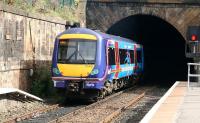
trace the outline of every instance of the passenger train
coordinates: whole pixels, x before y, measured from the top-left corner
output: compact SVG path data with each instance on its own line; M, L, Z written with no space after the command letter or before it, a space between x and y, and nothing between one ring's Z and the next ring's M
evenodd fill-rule
M143 53L143 46L131 40L117 36L111 35L85 28L72 28L66 30L57 36L55 40L52 63L52 79L54 83L54 87L58 88L62 88L66 89L66 96L70 98L77 98L98 99L110 94L114 91L127 86L131 86L142 73L143 71L143 64L144 60Z

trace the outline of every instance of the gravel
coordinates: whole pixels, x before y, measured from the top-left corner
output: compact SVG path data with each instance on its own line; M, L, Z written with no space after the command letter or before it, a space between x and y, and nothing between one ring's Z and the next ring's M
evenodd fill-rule
M37 110L40 109L47 109L53 105L58 103L57 102L57 101L50 99L44 103L43 102L35 101L20 95L12 93L13 94L10 94L0 95L0 123L3 122L7 121L9 119L15 118ZM50 121L58 117L65 115L65 114L73 111L84 106L84 105L88 105L88 102L87 104L82 102L77 102L73 103L63 104L58 107L58 108L51 110L53 111L47 111L49 112L39 114L39 113L33 115L35 116L31 119L20 121L17 122L23 123L25 122L44 123Z
M147 92L145 98L144 98L135 106L130 107L125 110L126 111L122 113L122 114L112 121L112 123L139 123L140 121L145 115L153 106L165 93L169 88L168 86L163 86L165 87L156 87L156 88L152 90Z
M70 113L88 104L78 103L73 103L62 106L55 110L40 114L36 114L34 118L22 121L19 121L19 123L45 123L62 116L68 114L64 119L65 122L93 122L97 121L97 122L102 120L109 114L115 110L122 107L128 102L138 95L141 91L142 90L137 88L134 91L123 93L106 101L99 104L98 106L86 108L84 112L82 112ZM140 101L140 103L135 106L127 108L121 115L112 121L112 123L136 123L140 121L143 117L168 89L169 87L164 86L166 87L157 87L154 89L149 90L146 94L148 95ZM16 100L5 95L1 95L0 100L0 122L2 122L9 118L11 118L18 115L21 115L40 108L47 108L51 105L36 101L30 101Z
M44 113L45 114L40 114L40 115L35 117L31 119L26 120L18 122L19 123L46 123L52 120L62 116L73 111L78 109L84 106L82 106L82 105L80 106L72 106L60 107L59 109Z
M133 90L135 91L131 90L133 91L126 92L119 95L97 105L87 108L84 110L79 112L71 113L63 118L61 121L64 122L75 122L73 123L80 122L86 123L91 122L98 122L102 120L107 116L117 109L124 107L127 103L128 102L129 102L136 97L137 97L140 92ZM140 89L135 89L141 91L141 87Z
M13 118L17 116L22 115L35 110L38 109L44 108L48 108L50 105L40 102L36 101L32 101L28 100L24 101L22 99L20 100L21 99L16 100L15 98L5 95L1 95L0 100L0 122L2 122L8 120L8 119Z

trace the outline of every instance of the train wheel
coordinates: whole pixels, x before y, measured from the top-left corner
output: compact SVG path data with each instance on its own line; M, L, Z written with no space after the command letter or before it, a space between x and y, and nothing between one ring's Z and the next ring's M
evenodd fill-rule
M98 99L99 97L99 99L103 99L106 95L106 91L103 87L103 89L99 91Z
M113 84L113 90L116 91L118 89L117 82L116 80Z
M114 90L114 84L112 82L110 86L111 94L112 94Z
M113 94L112 93L114 89L114 86L112 82L107 81L106 83L105 81L105 88L107 95Z

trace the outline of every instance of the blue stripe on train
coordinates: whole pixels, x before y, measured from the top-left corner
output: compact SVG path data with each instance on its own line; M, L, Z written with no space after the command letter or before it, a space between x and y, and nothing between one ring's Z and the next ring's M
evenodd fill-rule
M120 69L122 70L120 70L117 78L119 79L125 77L125 76L129 76L133 74L134 72L133 67L134 69L135 64L122 64L124 65L120 65ZM116 65L111 65L110 68L111 73L110 74L108 78L109 80L116 79L114 78L116 73L117 72L119 71L115 71L116 69Z
M131 43L123 42L119 42L119 49L123 49L132 50L134 49L134 45Z

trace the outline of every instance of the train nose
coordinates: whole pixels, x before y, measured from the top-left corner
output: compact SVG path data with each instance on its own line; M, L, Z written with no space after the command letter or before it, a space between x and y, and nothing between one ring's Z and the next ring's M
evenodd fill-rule
M57 64L59 70L62 74L63 76L70 77L87 77L92 71L94 67L94 64L85 64L87 65L83 64Z

